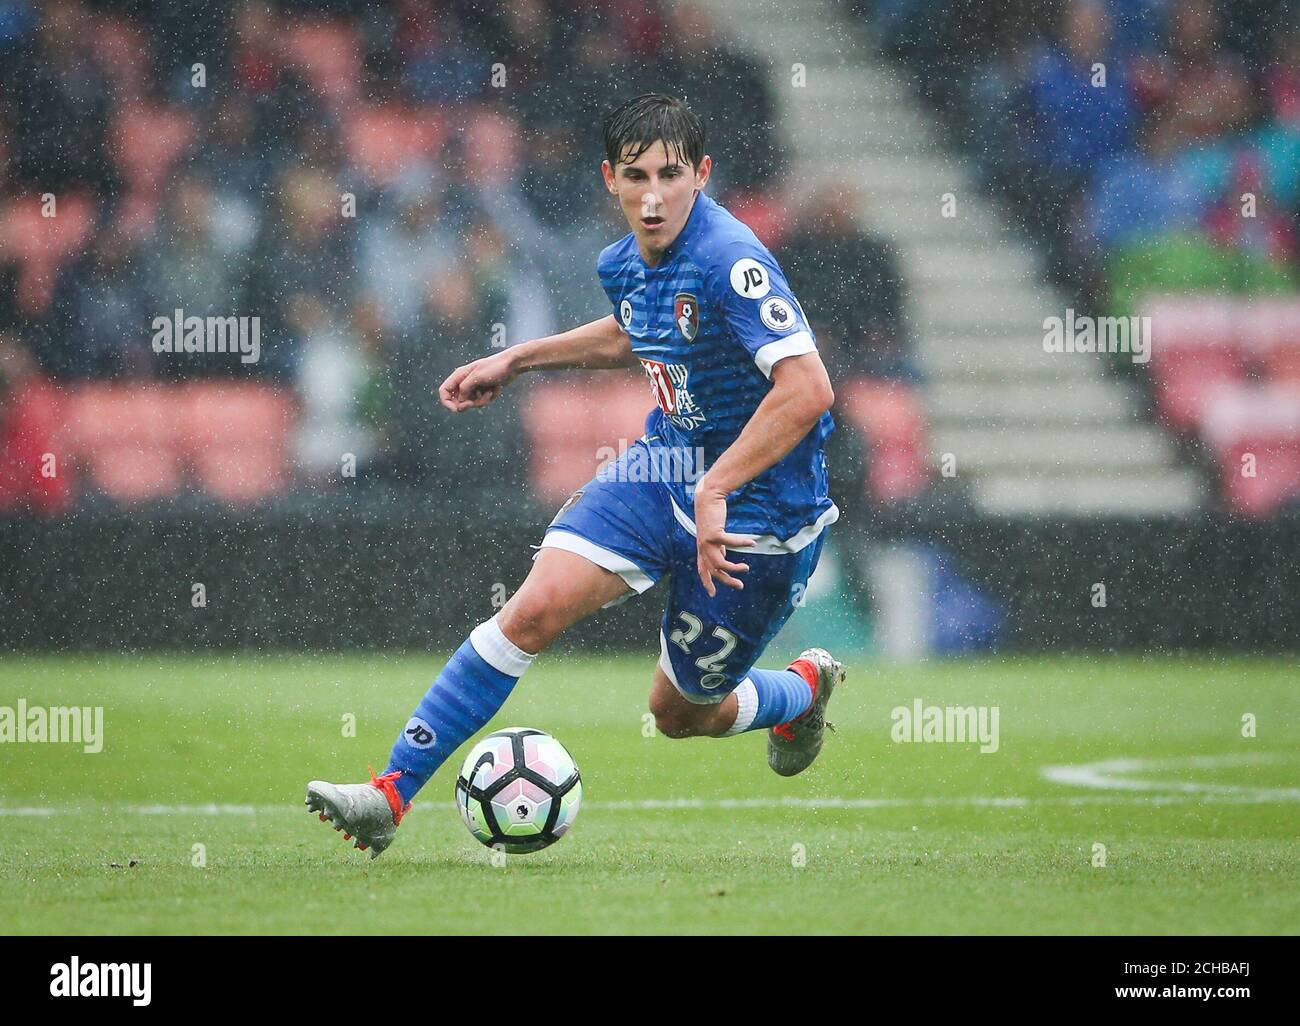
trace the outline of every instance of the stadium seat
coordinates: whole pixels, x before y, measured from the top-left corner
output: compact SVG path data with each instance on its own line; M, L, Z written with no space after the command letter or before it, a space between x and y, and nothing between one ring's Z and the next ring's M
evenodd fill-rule
M577 375L535 383L526 394L522 408L524 426L531 443L530 479L536 495L545 501L561 501L594 475L601 461L598 456L603 448L616 454L622 445L629 446L644 434L644 420L654 402L645 381L629 376L607 374L595 378Z
M1244 347L1257 357L1266 357L1268 353L1277 348L1300 347L1300 299L1279 297L1252 297L1241 302L1237 314Z
M52 383L42 378L32 377L8 391L0 415L0 511L27 508L46 514L60 514L69 508L77 469L70 460L66 443L59 439L65 404L61 391ZM45 471L47 453L55 456L54 474L48 477Z
M370 184L382 187L392 184L403 172L431 159L435 156L445 136L445 124L434 114L425 110L405 110L391 106L359 107L344 120L343 141L350 162Z
M97 21L95 34L89 43L99 69L112 80L115 102L132 102L145 95L152 86L150 79L152 71L149 40L139 26L124 18L102 14Z
M1212 296L1189 295L1161 295L1146 299L1140 307L1142 314L1151 317L1151 357L1148 368L1158 411L1168 427L1180 432L1190 432L1195 429L1207 403L1222 388L1244 380L1246 372L1241 333L1241 308L1235 299Z
M177 408L173 391L165 385L146 384L92 383L70 390L65 403L65 429L68 443L76 451L84 453L127 445L154 447L175 445Z
M858 378L838 386L835 411L859 431L872 448L867 480L869 495L878 501L891 502L914 497L922 493L929 484L927 424L923 405L914 389L904 383L868 378Z
M763 244L770 250L779 249L791 227L788 205L776 194L751 190L732 190L725 198L724 205L738 218L748 225Z
M105 445L95 450L88 458L90 476L98 488L118 503L129 504L174 495L181 486L181 466L175 449Z
M180 451L176 442L178 405L173 390L161 385L90 384L76 389L66 399L64 426L61 438L75 461L83 466L96 486L117 502L132 503L175 493L181 485Z
M21 309L30 314L37 314L49 308L58 268L82 250L94 227L96 213L93 201L85 194L72 193L56 197L53 217L43 217L41 195L27 194L14 198L0 207L0 249L19 264L18 302Z
M289 63L301 71L305 80L338 110L350 103L362 78L360 34L356 22L309 19L292 24L287 31L285 49Z
M231 503L249 503L283 490L288 481L288 441L294 418L294 404L289 397L269 385L199 382L184 388L181 445L202 487L216 497Z
M1256 360L1266 380L1282 382L1300 382L1300 300L1269 298L1252 300L1245 304L1242 312L1243 334L1248 350Z
M112 145L115 158L130 189L152 192L165 180L182 157L194 134L194 126L188 114L175 106L136 104L122 108L113 125Z
M1246 439L1235 443L1225 454L1222 462L1224 497L1230 509L1244 515L1263 518L1274 514L1282 503L1300 497L1300 442ZM1255 476L1247 477L1242 472L1242 461L1247 452L1254 456Z
M194 468L200 483L206 492L223 501L235 505L252 503L283 490L286 483L286 468L283 448L269 443L228 449L217 447L201 449L196 453Z
M1276 346L1268 353L1265 368L1265 376L1267 380L1282 383L1300 383L1300 343L1290 345Z
M1245 380L1245 368L1238 354L1231 349L1199 348L1153 350L1150 366L1157 408L1165 422L1175 430L1188 433L1196 428L1208 403L1223 389Z
M1232 510L1245 515L1261 517L1271 515L1283 502L1300 496L1300 387L1270 385L1263 387L1241 386L1222 390L1212 399L1205 412L1201 433L1220 467L1225 501ZM1248 466L1254 472L1249 475L1242 470Z
M1231 349L1237 346L1239 339L1240 308L1235 300L1218 296L1191 294L1160 294L1146 297L1137 306L1143 316L1150 316L1153 354L1178 348L1204 348Z

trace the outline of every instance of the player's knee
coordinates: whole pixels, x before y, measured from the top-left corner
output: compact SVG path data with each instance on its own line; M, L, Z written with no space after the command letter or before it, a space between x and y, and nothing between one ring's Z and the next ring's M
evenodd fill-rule
M697 736L700 732L696 723L692 720L675 713L663 713L655 716L656 729L665 736L672 739L679 739Z
M662 697L657 694L652 694L650 702L650 711L654 717L657 730L667 737L675 739L697 736L702 733L699 715L694 710L683 708L680 702L675 702L669 697Z
M548 647L563 630L566 625L562 616L557 610L555 604L547 601L547 597L534 590L527 593L518 593L508 602L499 615L498 623L506 637L517 646L527 652L535 654Z
M665 736L672 739L679 739L697 736L699 732L694 722L677 714L667 713L655 716L656 729Z

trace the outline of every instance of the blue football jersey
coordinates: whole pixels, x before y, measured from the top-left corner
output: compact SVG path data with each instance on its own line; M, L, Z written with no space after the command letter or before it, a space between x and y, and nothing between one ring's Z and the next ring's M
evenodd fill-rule
M656 404L645 422L648 444L668 450L661 466L690 468L691 473L664 475L679 520L693 520L694 482L733 443L770 389L772 368L782 359L815 351L814 335L776 260L746 225L704 193L697 194L685 226L654 268L646 266L632 233L603 250L597 263L600 280L647 376ZM811 542L839 513L829 496L824 443L835 425L826 413L790 453L728 498L728 530L761 537L757 551L795 551ZM704 459L702 468L691 460L697 452Z

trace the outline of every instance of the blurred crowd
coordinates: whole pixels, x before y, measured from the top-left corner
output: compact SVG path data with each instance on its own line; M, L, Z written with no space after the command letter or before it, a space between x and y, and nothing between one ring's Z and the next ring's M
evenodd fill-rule
M58 430L58 396L84 386L259 379L295 399L294 479L301 483L337 477L340 452L351 452L394 481L501 481L526 473L515 399L485 417L451 419L436 404L436 386L454 366L506 345L568 327L609 312L593 270L598 251L627 230L599 178L601 115L619 101L651 89L682 94L703 117L715 166L710 192L756 227L786 265L837 377L864 374L911 380L896 261L856 221L861 199L848 190L824 189L793 217L766 71L724 41L700 7L647 0L285 0L281 2L0 0L0 449L0 507L21 501L36 439ZM178 310L189 316L258 316L261 358L252 367L227 354L156 352L151 323Z
M885 49L904 60L963 144L1008 215L1046 247L1055 278L1083 299L1123 314L1152 289L1226 291L1253 294L1294 290L1300 263L1300 12L1290 0L1016 0L997 4L959 0L849 0L872 23Z

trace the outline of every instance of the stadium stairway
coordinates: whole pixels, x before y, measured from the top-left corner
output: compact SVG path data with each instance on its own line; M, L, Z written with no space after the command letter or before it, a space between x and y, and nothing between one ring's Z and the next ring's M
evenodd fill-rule
M907 286L909 327L926 377L934 467L946 452L955 456L957 478L966 482L977 506L990 514L1135 515L1185 512L1205 502L1205 485L1197 471L1179 464L1173 442L1160 427L1143 422L1141 399L1129 384L1107 375L1097 354L1043 352L1044 318L1065 316L1067 300L1044 281L1039 254L1001 222L960 157L944 150L940 129L889 61L860 42L862 32L838 0L706 0L700 5L730 37L769 68L796 201L821 182L842 180L859 187L866 200L864 225L889 240L900 259ZM943 196L955 196L955 217L942 217ZM797 63L805 67L806 85L792 85Z

